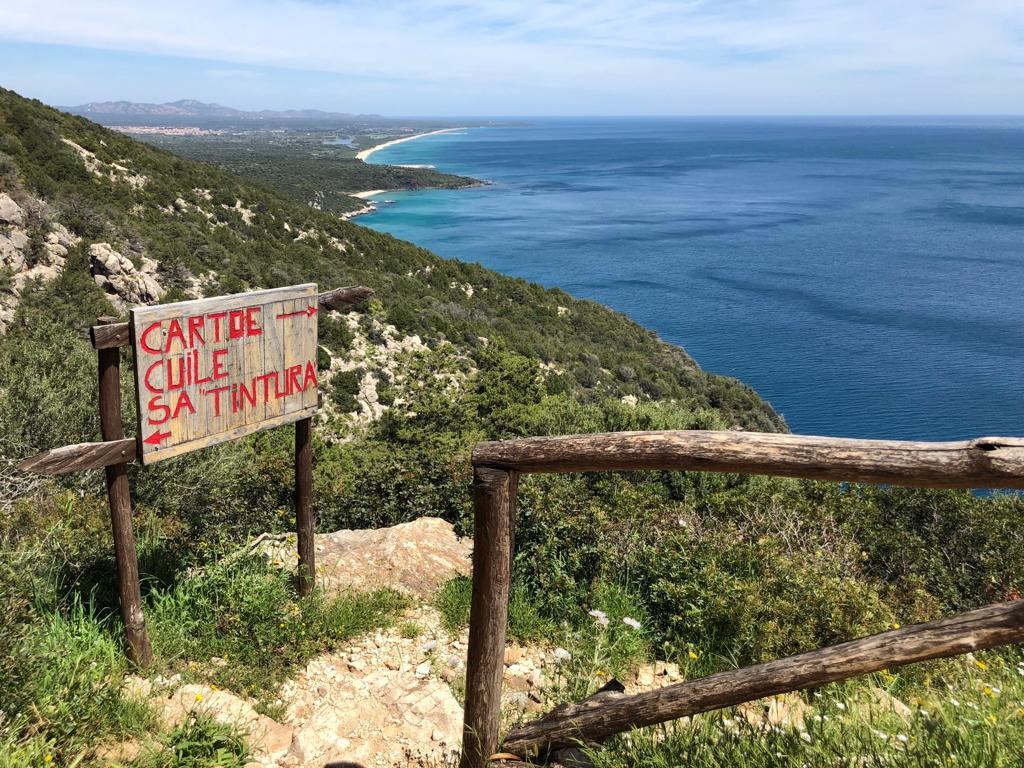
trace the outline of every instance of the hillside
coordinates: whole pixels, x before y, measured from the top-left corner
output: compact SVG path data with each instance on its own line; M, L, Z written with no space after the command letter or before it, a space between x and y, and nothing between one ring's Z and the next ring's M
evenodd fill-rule
M443 260L423 249L336 219L208 166L185 161L79 118L66 115L3 90L0 94L4 190L26 211L24 229L28 244L19 262L16 242L8 231L4 265L10 272L30 272L44 257L34 244L46 242L56 227L65 227L77 241L69 268L96 267L98 242L132 263L124 268L146 270L157 286L146 298L168 300L314 281L325 287L360 282L376 289L381 318L404 334L419 334L430 345L447 340L466 352L482 349L486 339L501 339L511 350L543 362L562 387L589 399L611 395L678 400L690 409L717 409L733 424L747 428L779 429L782 422L746 386L702 371L682 351L604 307L496 274L475 265ZM63 268L54 263L50 277L62 277ZM79 317L80 326L92 319Z
M292 429L273 430L130 472L144 598L157 664L142 677L131 675L120 649L110 525L101 472L77 473L46 481L13 470L16 459L40 450L98 437L96 358L86 334L96 318L131 306L315 281L323 288L364 283L377 294L354 312L319 315L324 406L314 429L314 502L317 530L342 566L354 560L337 542L346 529L380 529L430 517L448 536L473 534L469 448L483 438L636 429L786 429L783 421L749 386L703 371L685 352L603 306L437 255L341 219L279 192L0 89L0 552L0 766L130 764L136 768L248 764L247 736L193 712L204 697L238 703L252 720L320 738L320 703L345 701L359 676L431 689L453 714L462 694L469 581L456 575L430 596L423 569L399 547L386 548L424 592L413 599L384 588L298 598L289 571L294 529ZM519 485L510 633L532 668L507 656L507 675L518 681L519 713L585 697L614 677L644 687L764 660L1013 597L1024 592L1024 500L1018 496L926 491L716 474L653 472L528 477ZM1024 664L1018 648L876 675L868 680L695 718L689 724L612 740L594 764L614 768L638 765L750 766L925 765L1013 765L1021 753ZM106 747L130 739L155 741L157 751L114 760ZM134 432L132 382L125 376L125 430ZM158 713L176 701L183 721L167 726ZM294 738L287 756L266 765L298 767ZM318 760L348 737L303 754ZM138 701L140 688L160 701Z

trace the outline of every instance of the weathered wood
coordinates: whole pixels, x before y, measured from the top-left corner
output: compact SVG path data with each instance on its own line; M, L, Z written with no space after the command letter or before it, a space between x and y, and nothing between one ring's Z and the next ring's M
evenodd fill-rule
M496 752L500 715L500 704L512 558L514 513L517 478L515 473L487 468L476 468L474 475L474 529L473 574L466 681L463 744L460 768L483 768L489 756Z
M348 310L374 295L374 291L368 287L360 286L348 286L320 293L318 297L320 307L329 310Z
M306 418L295 423L295 499L297 530L298 562L298 590L300 595L309 595L315 583L315 531L312 507L312 419Z
M240 294L130 309L130 325L134 351L140 458L144 465L309 417L317 411L317 292L314 283Z
M129 463L135 461L136 451L136 441L133 437L120 440L74 444L50 450L22 460L17 466L22 471L48 475L54 475L103 467L120 463Z
M330 290L318 294L317 299L319 309L344 311L350 309L374 295L373 289L362 286L349 286ZM90 332L92 343L95 349L122 347L130 344L129 331L129 323L115 321L110 324L93 326Z
M600 743L612 735L636 727L644 727L777 694L823 685L892 667L1016 643L1024 642L1024 599L980 608L957 616L884 633L742 669L733 670L639 694L611 696L574 705L565 705L538 719L512 729L502 746L502 750L523 757L541 755L551 750L584 742Z
M1024 488L1024 438L987 437L963 442L918 442L869 440L731 431L668 431L664 432L628 432L550 437L538 437L476 444L472 454L473 464L527 473L632 470L687 470L762 474L836 481L851 481L937 488Z
M129 326L128 322L119 322L114 319L109 323L93 326L90 331L90 335L93 347L98 350L127 346L130 342Z
M106 466L106 481L115 551L121 612L129 658L140 667L148 667L153 661L151 646L143 614L135 540L132 523L130 491L126 462ZM101 434L106 442L121 442L125 440L121 411L120 349L116 348L99 349L99 403Z

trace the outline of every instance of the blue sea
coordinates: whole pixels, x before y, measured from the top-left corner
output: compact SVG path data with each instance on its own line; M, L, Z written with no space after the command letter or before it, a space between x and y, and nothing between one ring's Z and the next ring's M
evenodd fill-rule
M429 165L493 182L484 188L382 194L392 202L358 221L454 258L473 262L606 304L686 349L703 368L748 382L786 418L793 432L856 437L942 439L1024 433L1024 120L938 119L626 119L524 120L426 137L378 151L370 162Z

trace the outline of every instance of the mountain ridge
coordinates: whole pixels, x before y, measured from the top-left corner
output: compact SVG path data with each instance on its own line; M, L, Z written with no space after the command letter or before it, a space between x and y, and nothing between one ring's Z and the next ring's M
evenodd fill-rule
M368 117L379 117L379 115L335 112L314 109L262 110L244 110L213 103L204 102L194 99L182 99L174 101L158 103L123 100L94 102L60 108L70 113L88 117L117 116L163 117L228 118L247 120L276 119L308 119Z

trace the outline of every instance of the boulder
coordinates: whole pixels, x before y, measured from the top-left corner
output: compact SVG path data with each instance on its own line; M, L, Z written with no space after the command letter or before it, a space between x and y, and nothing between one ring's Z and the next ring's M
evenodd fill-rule
M337 592L348 590L365 591L383 588L392 588L423 599L429 599L443 583L454 577L471 573L472 540L456 538L453 525L439 518L425 517L388 528L364 530L344 530L315 536L315 553L318 584L328 591ZM295 568L296 557L292 543L277 540L260 545L260 550L284 567Z
M143 258L141 268L137 269L131 260L118 252L108 243L101 242L90 245L89 250L92 271L96 284L107 293L111 302L119 311L133 305L156 303L165 292L155 278L157 263L151 259Z
M6 193L0 193L0 224L23 225L25 222L24 213L20 206Z

